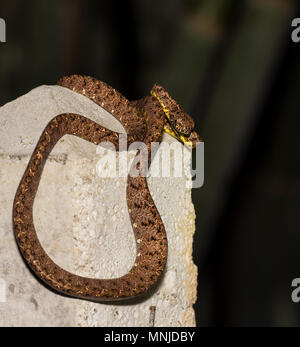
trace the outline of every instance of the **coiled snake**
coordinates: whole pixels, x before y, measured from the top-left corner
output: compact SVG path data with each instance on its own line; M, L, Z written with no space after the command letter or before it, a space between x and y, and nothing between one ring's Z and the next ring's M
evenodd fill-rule
M96 144L106 141L112 142L118 150L119 140L119 134L102 127L88 118L75 114L66 113L57 116L50 121L44 130L37 144L18 187L13 204L13 225L16 241L23 257L35 274L43 281L55 290L70 296L99 301L128 299L139 295L149 290L157 281L163 272L166 264L168 247L166 233L162 220L149 192L146 178L141 175L133 178L129 173L127 181L127 199L128 209L136 241L136 259L134 265L128 273L122 277L111 279L99 279L82 277L66 271L54 263L41 246L36 233L33 220L33 204L45 163L51 151L60 138L67 134L74 135ZM161 86L155 85L151 91L151 95L137 101L130 102L113 88L102 82L90 77L75 75L61 78L57 85L68 88L89 98L109 112L121 122L127 133L127 140L128 146L135 141L141 141L145 143L150 154L151 142L160 142L164 130L192 148L200 139L194 129L194 122L170 96ZM151 164L151 154L140 163L142 168Z

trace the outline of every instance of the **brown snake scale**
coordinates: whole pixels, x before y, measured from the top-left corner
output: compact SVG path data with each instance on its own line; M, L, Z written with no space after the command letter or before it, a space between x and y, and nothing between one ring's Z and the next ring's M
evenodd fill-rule
M129 173L127 181L127 199L128 209L136 241L136 260L130 271L122 277L111 279L99 279L82 277L66 271L54 263L41 246L36 233L33 220L33 204L45 163L51 151L60 138L67 134L77 136L97 145L105 141L111 141L118 150L119 140L119 134L104 128L90 119L75 114L65 113L57 116L50 121L44 130L37 144L18 187L13 204L13 225L16 241L24 259L36 275L44 282L57 291L70 296L100 301L126 299L137 296L147 291L157 282L164 270L167 258L167 250L168 246L165 228L148 188L146 177L132 177ZM148 96L138 101L130 102L113 88L102 82L90 77L75 75L60 79L58 85L68 88L89 98L109 112L121 122L127 133L127 146L136 141L143 141L147 146L149 155L140 162L142 169L151 164L151 142L160 142L167 122L171 119L169 126L174 132L178 132L194 143L199 142L199 137L193 130L194 124L191 118L187 115L183 111L162 87L155 85L152 90L155 96ZM167 120L166 116L166 108L169 112Z

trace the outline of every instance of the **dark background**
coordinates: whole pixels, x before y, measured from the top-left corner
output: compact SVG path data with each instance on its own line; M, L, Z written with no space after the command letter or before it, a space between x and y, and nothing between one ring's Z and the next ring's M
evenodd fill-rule
M42 84L54 84L61 76L73 73L90 75L107 82L131 99L145 97L155 82L162 84L196 121L198 131L205 140L205 183L202 188L192 191L197 215L197 226L194 245L194 259L199 268L198 300L195 306L198 326L289 326L300 325L300 305L291 301L291 281L300 275L300 94L300 46L291 41L291 20L300 15L296 0L166 0L94 1L64 0L56 1L34 0L25 1L3 0L0 5L0 16L7 21L7 43L0 45L0 106Z

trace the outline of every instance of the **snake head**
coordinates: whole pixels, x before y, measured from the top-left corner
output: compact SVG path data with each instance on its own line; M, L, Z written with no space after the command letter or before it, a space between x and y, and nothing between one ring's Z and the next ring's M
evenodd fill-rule
M150 94L157 99L161 106L164 112L167 121L166 122L164 129L167 133L174 137L186 145L190 148L195 148L197 142L202 142L202 140L198 134L194 130L194 121L190 115L184 112L183 108L176 102L162 86L155 84L151 90Z

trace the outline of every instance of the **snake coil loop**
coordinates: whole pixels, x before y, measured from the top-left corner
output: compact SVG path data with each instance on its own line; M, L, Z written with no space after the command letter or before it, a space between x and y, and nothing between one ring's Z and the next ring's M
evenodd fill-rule
M51 151L60 138L67 134L76 136L96 144L106 141L111 141L118 149L119 139L119 134L102 127L88 118L76 114L66 113L57 116L50 121L44 130L37 144L18 187L13 204L13 225L16 241L24 259L36 275L48 285L57 291L70 296L99 301L109 301L126 299L135 297L147 291L155 284L162 274L166 265L168 244L165 228L148 188L146 177L128 175L127 184L127 199L128 209L136 241L136 260L130 271L122 277L111 279L98 279L79 276L66 271L53 262L40 244L35 229L33 219L33 204L39 184L45 163ZM172 100L162 87L155 86L152 91L152 95L135 102L130 102L113 88L102 82L90 77L75 75L61 78L57 85L68 88L89 98L109 112L121 122L127 132L127 140L128 146L135 141L143 141L149 150L152 142L160 142L164 130L177 137L180 141L193 144L199 140L198 135L192 131L194 126L189 116L185 115L180 120L181 109L175 107L176 103L172 104ZM150 156L140 163L144 166L152 162ZM180 123L186 125L181 133L178 127ZM173 113L176 122L174 126L171 119Z

